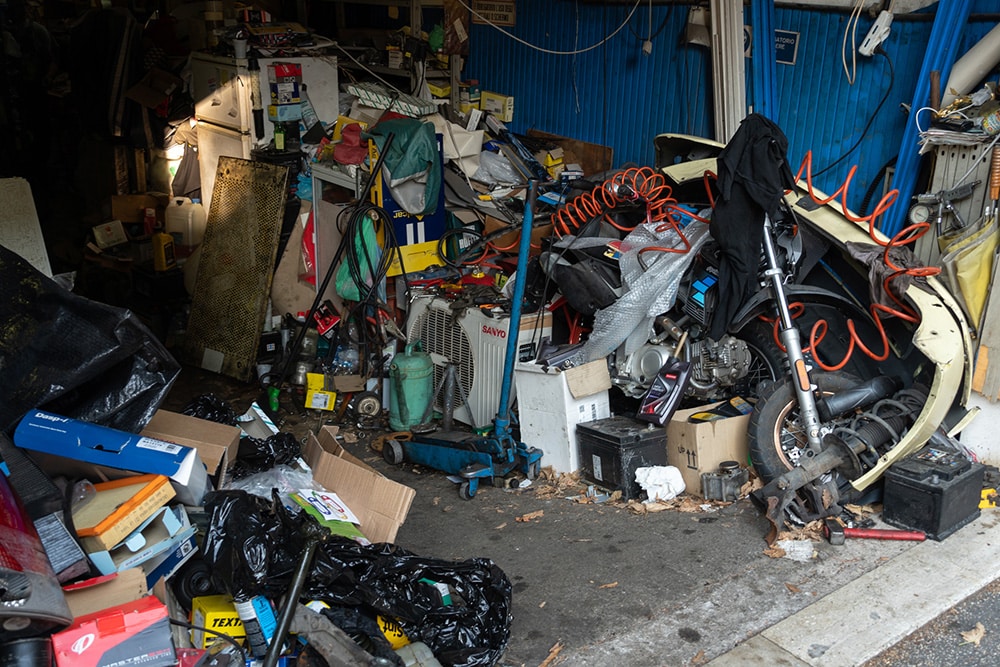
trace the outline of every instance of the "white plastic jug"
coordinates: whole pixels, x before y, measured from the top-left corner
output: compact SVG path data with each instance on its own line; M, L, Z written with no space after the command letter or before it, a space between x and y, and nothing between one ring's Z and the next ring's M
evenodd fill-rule
M174 238L176 258L187 258L202 241L205 232L207 217L204 207L197 200L193 201L186 197L175 197L170 200L165 212L165 231Z

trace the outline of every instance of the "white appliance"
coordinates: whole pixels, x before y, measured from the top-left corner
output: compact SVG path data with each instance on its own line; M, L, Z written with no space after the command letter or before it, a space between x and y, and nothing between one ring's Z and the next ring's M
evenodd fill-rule
M420 297L411 302L407 323L407 338L412 342L420 340L424 351L429 353L434 364L434 389L441 383L446 363L456 363L459 382L468 400L465 404L459 395L455 396L453 418L478 429L490 425L498 413L510 318L506 316L490 317L474 306L452 311L452 301L438 297ZM539 342L543 337L551 335L551 313L522 315L517 339L518 361L532 361L536 356ZM514 397L514 384L512 378L510 398ZM440 398L434 408L441 410Z
M218 158L222 155L250 159L253 148L268 146L273 138L273 124L267 118L267 108L270 97L267 70L268 65L277 62L296 62L302 64L302 78L307 87L308 96L321 121L329 125L339 117L339 100L337 58L331 55L288 56L280 58L258 58L259 72L254 72L258 77L262 100L264 135L259 141L256 136L251 96L252 82L247 60L195 52L191 57L191 94L195 104L195 117L197 124L199 162L203 205L210 209Z

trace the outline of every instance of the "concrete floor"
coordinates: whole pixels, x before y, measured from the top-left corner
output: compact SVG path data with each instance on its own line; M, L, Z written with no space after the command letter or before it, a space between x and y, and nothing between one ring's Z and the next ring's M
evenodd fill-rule
M378 431L360 431L347 424L344 432L360 436L345 447L387 476L415 488L416 498L395 543L419 555L449 560L485 557L497 562L513 583L513 624L503 667L554 665L657 667L704 664L714 659L721 665L859 664L879 654L959 600L1000 577L1000 565L993 557L975 569L975 577L953 582L958 599L942 595L888 621L893 613L875 611L880 604L899 605L892 597L862 601L863 594L888 576L895 584L892 593L904 599L919 594L927 572L907 577L907 569L952 552L995 543L1000 536L996 515L985 515L939 544L851 540L839 547L812 541L806 562L765 555L767 522L749 501L692 512L671 510L641 515L615 504L582 504L566 498L584 487L551 496L552 486L542 481L523 489L482 488L470 502L459 499L456 486L442 473L407 464L391 467L366 444ZM257 389L215 375L185 368L163 407L179 409L199 393L214 392L239 412L247 409ZM319 412L287 416L283 428L302 436L325 421ZM879 639L857 634L854 623L875 627ZM837 645L836 651L819 650L812 645ZM859 621L850 614L865 605Z

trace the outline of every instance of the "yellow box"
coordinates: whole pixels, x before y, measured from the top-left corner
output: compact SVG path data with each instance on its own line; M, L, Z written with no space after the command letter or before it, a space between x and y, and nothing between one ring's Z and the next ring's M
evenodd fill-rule
M305 406L310 409L326 410L330 411L334 409L337 393L330 391L326 391L326 375L318 373L307 373L307 391L305 399Z
M451 94L451 85L446 83L433 83L428 80L427 85L429 90L434 97L441 98L448 98Z
M504 122L512 122L514 110L514 97L484 90L481 94L480 105L481 109L494 115L500 120Z
M399 246L399 253L394 255L387 273L388 277L400 275L404 266L407 273L423 270L433 265L441 265L442 261L438 254L438 240ZM400 256L402 256L402 268L400 262Z
M238 641L245 638L245 629L234 606L232 597L228 595L212 595L196 597L192 601L192 609L191 613L192 625L222 633ZM218 636L194 628L191 632L192 644L197 648L207 648L218 641L222 641Z

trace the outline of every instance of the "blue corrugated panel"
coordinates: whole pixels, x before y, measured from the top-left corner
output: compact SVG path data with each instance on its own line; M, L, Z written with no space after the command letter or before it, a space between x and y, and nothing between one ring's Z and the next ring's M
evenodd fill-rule
M668 131L710 136L710 104L703 91L710 90L708 51L702 46L679 46L687 15L685 7L653 6L651 24L648 4L636 11L628 25L600 47L574 56L542 53L516 42L491 27L473 24L470 34L471 49L465 77L478 80L483 89L515 96L512 130L523 133L532 128L614 148L615 166L627 163L653 164L653 137ZM551 2L517 2L517 26L505 29L520 39L549 50L570 51L596 44L621 25L631 9L620 5L605 6L555 0ZM652 52L646 56L641 49L652 24Z
M615 167L631 162L650 165L654 162L653 138L669 131L712 137L711 66L707 47L681 45L687 14L687 6L653 6L651 22L647 4L637 10L628 25L600 47L575 56L545 54L518 43L489 26L472 24L470 39L471 51L464 76L479 80L483 89L515 96L515 112L511 130L522 133L532 128L614 148ZM778 7L773 28L799 33L795 65L777 64L777 122L790 138L789 160L796 171L808 151L812 151L814 174L829 166L857 142L891 81L888 60L880 55L857 59L854 85L849 84L842 61L842 47L848 14ZM865 192L886 162L898 152L906 118L899 105L911 102L932 22L896 19L884 47L896 71L889 96L858 147L839 163L813 181L818 188L831 193L840 187L853 164L859 166L848 191L847 206L859 211ZM621 25L630 6L586 4L565 0L543 2L523 0L517 3L517 26L505 29L520 39L551 50L568 51L596 44ZM972 22L961 36L960 55L993 27L996 22ZM872 22L866 14L859 22L855 42L859 46ZM642 44L653 25L652 54L643 55ZM747 60L748 80L753 74L753 60Z

